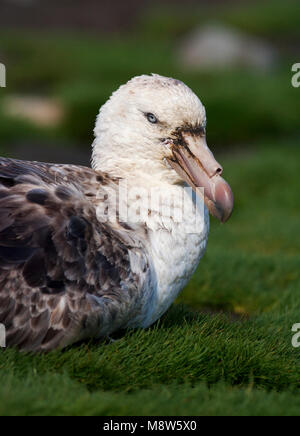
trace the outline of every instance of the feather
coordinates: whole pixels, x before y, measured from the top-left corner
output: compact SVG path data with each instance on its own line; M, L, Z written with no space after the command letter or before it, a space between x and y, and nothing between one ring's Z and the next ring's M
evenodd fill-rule
M105 336L121 326L126 326L129 320L142 302L142 291L141 280L134 277L131 270L128 252L131 247L121 242L119 233L108 225L98 222L96 215L96 195L101 186L99 181L108 180L108 176L88 168L63 165L55 165L0 158L0 322L5 325L7 333L7 345L27 350L36 350L45 351L58 347L62 347L88 337L98 337ZM129 291L141 296L135 300L129 300Z

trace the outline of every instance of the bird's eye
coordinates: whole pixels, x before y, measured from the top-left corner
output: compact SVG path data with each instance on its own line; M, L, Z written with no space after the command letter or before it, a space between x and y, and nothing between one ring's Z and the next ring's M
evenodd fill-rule
M154 114L150 113L147 113L146 116L149 122L153 123L157 123L158 120L157 119Z

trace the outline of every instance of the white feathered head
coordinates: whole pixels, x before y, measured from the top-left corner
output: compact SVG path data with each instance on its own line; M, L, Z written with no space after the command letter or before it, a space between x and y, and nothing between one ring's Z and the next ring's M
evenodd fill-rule
M134 177L137 182L151 180L155 183L166 183L177 184L186 182L194 188L199 186L204 188L206 205L212 214L222 221L226 221L231 214L233 206L233 197L230 187L221 176L223 170L207 146L205 138L206 122L206 115L204 106L192 90L181 81L154 74L150 76L144 75L132 79L127 83L119 88L101 108L97 120L94 132L96 137L93 148L93 167L97 170L104 171L116 177Z

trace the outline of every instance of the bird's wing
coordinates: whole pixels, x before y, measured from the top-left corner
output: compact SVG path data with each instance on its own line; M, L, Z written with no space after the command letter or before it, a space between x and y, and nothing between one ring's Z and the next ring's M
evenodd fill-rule
M0 163L0 322L6 326L7 344L30 350L47 350L72 343L87 337L105 336L120 327L125 327L128 320L139 312L143 297L142 291L149 268L147 257L141 248L136 245L129 231L120 232L106 224L99 224L93 200L104 176L88 168L64 165L54 165L20 161L1 158Z

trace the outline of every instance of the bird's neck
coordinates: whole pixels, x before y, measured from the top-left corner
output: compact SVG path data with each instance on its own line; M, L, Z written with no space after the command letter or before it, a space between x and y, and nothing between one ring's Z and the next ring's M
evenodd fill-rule
M137 326L147 327L162 315L168 308L194 272L205 250L209 226L209 219L208 212L201 198L196 201L190 188L184 186L154 181L147 177L136 179L132 176L121 180L112 186L103 186L104 190L115 205L110 207L117 231L125 232L132 238L132 242L144 247L149 257L149 262L153 267L153 275L156 284L152 301L146 303L144 321Z
M204 208L203 202L198 199L198 212L194 206L194 201L191 189L181 182L176 172L167 166L164 161L158 158L152 159L132 153L115 153L120 144L111 140L110 147L107 141L107 132L98 132L93 147L93 154L92 165L94 169L106 173L113 180L117 180L112 189L111 184L104 188L114 205L109 204L109 209L113 211L113 219L115 210L120 221L126 223L135 230L142 226L154 231L165 229L174 232L178 228L182 231L199 233L199 229L193 230L194 223L190 216L201 216L203 222Z
M132 199L128 201L131 211L138 214L141 219L139 223L132 222L130 216L128 221L129 225L134 227L135 232L140 234L154 268L157 285L155 293L155 298L148 309L144 327L150 325L160 317L169 307L189 280L205 251L209 228L209 217L208 212L201 199L196 203L190 189L186 189L182 186L166 185L168 186L152 187L149 207L138 199Z

